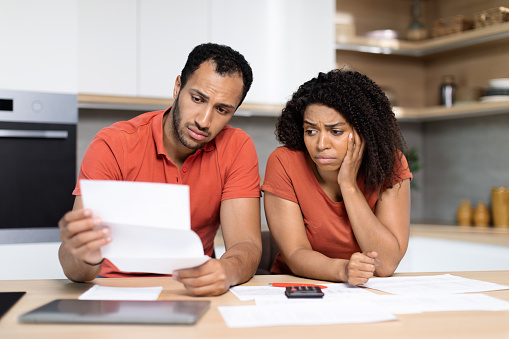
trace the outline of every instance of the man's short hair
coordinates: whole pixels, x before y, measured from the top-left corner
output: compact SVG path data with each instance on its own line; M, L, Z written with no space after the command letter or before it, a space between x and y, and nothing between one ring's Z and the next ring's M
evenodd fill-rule
M253 80L252 70L249 64L241 54L228 46L211 43L207 43L196 46L190 53L186 63L181 73L181 88L183 88L189 79L198 68L206 61L213 61L216 66L216 73L222 76L231 76L237 74L242 75L243 85L243 90L241 99L238 106L242 103L250 88Z

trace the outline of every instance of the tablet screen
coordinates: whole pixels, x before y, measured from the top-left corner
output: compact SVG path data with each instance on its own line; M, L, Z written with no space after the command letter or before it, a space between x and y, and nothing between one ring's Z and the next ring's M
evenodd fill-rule
M27 292L0 292L0 320L4 314Z
M210 305L210 301L204 300L188 300L168 301L164 300L152 301L130 301L108 300L92 300L58 299L20 316L19 321L25 323L105 323L158 324L193 324L203 315Z

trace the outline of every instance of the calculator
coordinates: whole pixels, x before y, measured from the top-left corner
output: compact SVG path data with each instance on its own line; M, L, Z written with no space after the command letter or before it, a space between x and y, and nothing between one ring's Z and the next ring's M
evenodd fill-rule
M324 294L322 291L320 287L314 286L288 286L290 287L286 287L285 295L289 298L323 298Z

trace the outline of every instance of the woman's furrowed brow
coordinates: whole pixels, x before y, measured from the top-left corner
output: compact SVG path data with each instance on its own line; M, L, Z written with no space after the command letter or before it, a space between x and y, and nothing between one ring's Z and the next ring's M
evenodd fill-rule
M324 125L327 127L332 127L343 126L347 124L344 122L339 122L337 123L332 124L328 124Z
M337 122L339 123L329 124L325 124L325 127L330 127L328 128L332 127L343 126L347 124L344 122ZM317 126L317 124L309 122L309 121L306 120L302 121L306 124L308 124L312 126Z

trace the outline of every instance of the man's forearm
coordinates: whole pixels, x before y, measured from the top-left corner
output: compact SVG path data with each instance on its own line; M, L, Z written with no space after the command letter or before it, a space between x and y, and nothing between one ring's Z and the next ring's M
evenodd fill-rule
M232 286L240 284L245 282L252 278L256 271L261 258L261 248L253 242L245 241L236 244L227 250L220 260L224 263L228 282Z
M70 280L76 282L81 282L90 281L96 278L99 274L101 269L101 265L91 265L87 264L83 261L77 260L61 245L59 249L59 259L65 275Z

